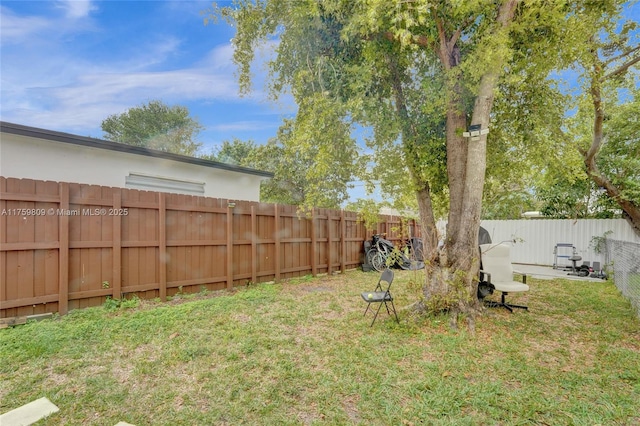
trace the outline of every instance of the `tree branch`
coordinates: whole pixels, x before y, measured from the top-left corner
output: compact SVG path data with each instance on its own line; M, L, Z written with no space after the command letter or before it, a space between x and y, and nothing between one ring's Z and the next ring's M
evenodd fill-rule
M640 44L636 46L628 49L619 55L608 60L604 62L603 61L604 66L608 66L609 64L614 62L620 59L628 56L632 53L640 50Z
M639 62L640 62L640 55L638 55L638 56L631 59L624 63L614 70L607 74L602 77L601 77L600 81L604 81L613 77L615 77L625 72L633 65Z
M443 47L445 52L451 52L453 48L461 36L463 31L472 23L476 20L477 16L469 16L456 30L448 40L447 39L446 32L441 20L437 18L436 11L433 6L431 10L434 17L438 33L438 44L426 36L422 35L416 36L413 41L417 46L433 49L441 55ZM397 37L391 32L385 32L384 37L391 41L397 41ZM446 61L442 60L444 64ZM406 2L412 2L412 0ZM521 0L516 0L517 2Z
M448 59L450 50L450 46L447 42L446 35L442 21L436 17L435 10L433 12L435 19L436 26L438 33L439 44L438 53L445 70L451 69L452 65Z
M450 45L452 46L456 44L462 33L471 23L475 21L477 17L475 16L469 16L458 28L454 33L451 38L449 42Z
M523 0L507 0L500 6L498 16L496 20L504 27L505 26L512 21L515 13L515 11L518 5Z

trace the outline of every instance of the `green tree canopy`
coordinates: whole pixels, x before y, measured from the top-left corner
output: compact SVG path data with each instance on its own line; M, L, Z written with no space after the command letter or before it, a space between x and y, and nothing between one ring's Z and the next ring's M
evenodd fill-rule
M256 144L251 140L245 141L235 138L231 141L223 141L222 145L213 150L210 154L201 155L201 158L217 161L228 164L251 167L248 161L248 157L257 149ZM262 169L266 171L273 171L271 170Z
M587 8L575 8L580 19L575 21L567 35L570 69L569 75L578 77L579 89L566 97L563 110L552 113L562 119L547 155L546 166L541 170L536 183L536 191L542 203L541 210L551 217L609 217L622 214L640 236L640 197L638 186L640 174L639 145L640 126L638 118L640 114L640 75L637 68L640 63L640 35L638 23L620 19L621 12L630 3L622 1L603 1L589 5L594 13L586 13Z
M347 164L355 149L345 130L353 122L374 129L370 142L375 162L370 168L374 178L380 176L390 192L401 181L414 192L420 213L427 265L427 277L420 306L473 313L478 307L475 291L478 266L477 246L488 153L513 150L513 159L526 156L519 146L532 151L545 141L532 132L511 140L505 131L501 136L494 126L495 104L516 104L523 118L535 108L543 108L548 73L568 61L574 43L570 28L586 14L601 14L601 3L608 7L616 1L595 2L542 0L484 0L451 2L367 0L346 2L341 0L309 1L266 0L260 1L235 1L233 5L212 9L212 16L227 18L238 30L233 40L241 90L251 90L251 67L256 47L277 38L276 54L270 64L273 96L289 90L299 106L291 139L303 150L314 144L323 154L315 167L317 171L332 167L328 161L339 157L339 164ZM438 250L434 215L444 203L449 216L444 249ZM528 83L542 85L539 91L532 90L515 100L508 97L509 91ZM472 139L463 136L471 123L492 131L489 146L486 133ZM535 129L554 129L541 118L530 121ZM506 153L502 158L508 168L514 163ZM496 182L509 172L494 172ZM514 118L505 113L505 121Z
M135 146L144 147L189 156L195 156L202 144L196 140L197 136L202 128L198 121L190 116L188 108L179 105L169 106L158 100L153 100L145 104L131 108L123 113L111 115L102 121L101 127L104 133L103 137L108 140Z
M276 137L269 140L267 144L258 145L251 141L243 141L236 139L230 142L225 140L221 147L211 155L204 158L273 172L275 177L261 184L261 201L266 202L299 205L303 211L310 206L325 208L339 208L348 196L347 191L360 160L359 152L354 151L332 153L327 151L331 145L312 143L318 138L317 129L311 129L308 134L300 130L297 134L309 138L309 142L301 143L294 138L296 122L291 120L285 120ZM348 128L330 130L339 136L341 131L346 144L351 144ZM334 148L340 144L337 140Z
M587 174L593 183L603 190L611 200L615 201L636 233L640 236L640 194L639 190L640 164L639 155L640 147L640 98L640 75L637 70L640 63L640 41L639 26L637 22L626 22L621 27L614 14L603 13L595 22L596 26L604 27L602 31L596 31L588 26L584 28L584 53L577 62L583 67L583 80L584 94L580 100L577 124L574 128L573 135L583 159ZM582 122L591 124L590 132L586 132Z

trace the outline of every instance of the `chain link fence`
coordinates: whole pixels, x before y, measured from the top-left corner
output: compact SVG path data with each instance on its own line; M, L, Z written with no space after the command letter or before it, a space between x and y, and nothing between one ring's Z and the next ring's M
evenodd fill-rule
M605 248L604 252L605 258L605 268L608 274L612 277L615 284L622 294L630 300L639 317L640 315L640 244L617 240L605 239Z

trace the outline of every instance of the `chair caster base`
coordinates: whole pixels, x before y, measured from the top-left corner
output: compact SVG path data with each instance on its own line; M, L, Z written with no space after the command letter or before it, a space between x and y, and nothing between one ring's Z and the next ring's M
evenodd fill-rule
M487 307L493 308L498 307L502 307L512 312L514 308L528 310L527 306L520 305L516 305L505 303L498 302L494 301L489 301L485 300L483 304Z

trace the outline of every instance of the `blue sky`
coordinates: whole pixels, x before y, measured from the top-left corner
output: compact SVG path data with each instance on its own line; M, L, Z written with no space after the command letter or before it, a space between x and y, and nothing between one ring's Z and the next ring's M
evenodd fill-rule
M203 152L208 152L223 141L235 138L263 143L274 136L283 117L292 115L295 111L294 103L286 97L277 104L267 99L264 83L265 71L260 67L256 68L255 89L249 97L239 97L230 41L234 34L233 28L222 22L205 26L200 12L212 6L210 1L2 1L0 5L1 45L0 55L1 97L1 120L92 137L102 137L100 122L108 116L158 98L169 105L185 105L206 129L198 137L204 144Z
M0 0L0 119L20 124L100 138L102 134L99 123L105 118L157 98L170 105L185 105L204 127L198 139L205 144L202 151L206 154L226 140L238 139L264 143L275 134L283 118L292 116L296 109L291 97L285 95L277 104L267 98L265 84L266 71L261 65L269 53L269 45L265 48L255 67L254 91L247 97L239 97L230 41L234 35L234 29L223 22L205 26L201 12L211 7L211 1L127 1L110 0L102 1L80 0L20 1ZM636 2L624 11L627 18L640 20L640 5ZM361 184L352 193L353 198L365 196Z

